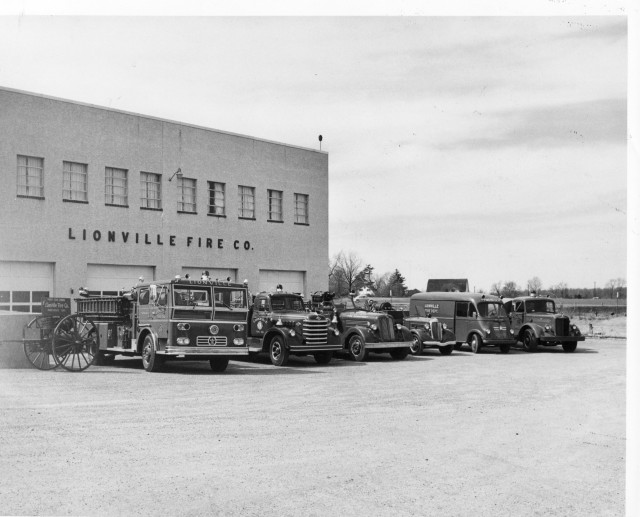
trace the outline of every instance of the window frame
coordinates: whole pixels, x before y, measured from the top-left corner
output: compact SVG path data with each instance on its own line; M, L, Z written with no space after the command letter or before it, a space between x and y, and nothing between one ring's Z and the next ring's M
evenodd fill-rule
M17 197L40 199L44 199L44 176L45 166L43 157L25 155L17 154L17 167L16 169L17 175L16 179ZM30 163L30 160L40 161L38 165ZM30 179L35 179L36 185L31 184ZM36 174L30 174L30 171L37 171ZM21 158L24 158L24 164L21 164ZM31 189L35 189L35 192L31 192Z
M208 211L208 215L218 217L226 217L226 184L222 182L208 181L209 198ZM221 187L219 190L215 187ZM219 194L219 198L215 195ZM219 200L222 203L218 204Z
M192 214L197 214L197 179L193 178L178 177L177 186L178 190L177 213ZM192 191L192 200L185 196L185 191ZM184 182L188 182L187 186ZM191 211L188 207L192 207Z
M62 169L63 173L63 180L62 199L67 202L84 203L88 203L88 164L85 163L63 160L63 165ZM85 190L79 190L74 188L79 182L84 189ZM74 180L74 175L80 175L83 181ZM83 169L81 171L73 170L75 166L79 166ZM69 167L67 170L67 164Z
M162 178L161 174L145 171L140 171L140 205L141 209L162 211ZM157 192L152 192L152 194L157 194L157 198L149 197L150 192L149 185L157 185ZM149 181L149 179L155 179L158 181ZM149 206L154 204L157 206Z
M255 220L256 199L255 194L255 187L243 185L238 185L238 200L239 198L238 215L238 219L246 219ZM251 206L245 207L245 200L250 202L246 204Z
M123 207L128 208L128 169L123 169L115 167L105 167L105 206ZM123 172L123 178L116 178L114 174L116 172ZM122 180L123 185L116 185L113 179ZM122 189L123 193L121 194L116 194L114 189ZM123 202L117 202L117 200L121 200Z
M294 224L301 225L309 225L309 195L301 193L294 193ZM298 199L304 200L304 203L301 205ZM300 208L302 205L303 211L301 215Z
M268 210L267 214L269 222L284 222L283 201L283 191L279 190L269 189L267 190L268 204L267 208Z

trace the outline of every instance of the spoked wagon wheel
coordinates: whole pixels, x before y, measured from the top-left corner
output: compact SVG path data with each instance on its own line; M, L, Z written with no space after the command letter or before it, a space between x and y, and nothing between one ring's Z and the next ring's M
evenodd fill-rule
M52 354L51 340L52 328L42 328L38 327L38 318L34 318L27 326L24 333L23 347L27 360L36 368L42 370L48 370L56 368L58 366Z
M81 315L74 314L64 317L53 330L52 345L52 350L56 363L69 371L83 371L94 363L99 349L97 329L91 320Z

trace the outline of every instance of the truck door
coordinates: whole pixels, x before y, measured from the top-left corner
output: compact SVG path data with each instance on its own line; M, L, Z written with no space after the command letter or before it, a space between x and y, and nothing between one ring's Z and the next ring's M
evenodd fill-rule
M267 319L268 319L270 310L268 298L258 296L255 300L250 324L251 326L251 335L255 337L262 337L266 333L267 327Z
M473 306L470 302L466 301L455 302L455 319L454 330L457 342L466 342L468 334L472 326L471 317L471 313ZM475 318L473 318L473 322L475 323Z
M525 305L523 301L517 301L513 303L513 309L510 314L511 318L511 326L516 333L524 323L525 315Z

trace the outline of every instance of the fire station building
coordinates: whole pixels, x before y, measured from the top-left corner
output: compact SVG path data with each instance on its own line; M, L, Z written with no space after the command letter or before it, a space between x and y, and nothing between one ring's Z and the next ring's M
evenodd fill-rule
M327 289L328 237L328 154L323 152L197 126L0 87L0 169L3 181L0 191L0 310L38 312L44 296L74 298L81 285L94 293L111 294L134 285L140 276L147 280L169 279L179 274L198 278L205 269L213 279L249 282L250 291L274 290L278 283L286 290L305 294Z

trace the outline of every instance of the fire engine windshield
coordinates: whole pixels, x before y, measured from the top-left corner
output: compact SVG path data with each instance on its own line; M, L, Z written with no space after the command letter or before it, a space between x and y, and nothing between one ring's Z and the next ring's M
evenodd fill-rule
M537 299L535 300L527 300L525 304L527 314L528 313L548 313L552 314L555 313L555 304L553 300L545 299Z
M174 306L211 307L210 288L204 287L194 287L190 288L174 287Z
M503 305L501 303L493 302L482 302L478 304L479 316L484 317L507 317L507 315Z
M276 311L281 310L287 310L300 311L304 310L304 304L302 298L298 296L291 296L293 295L285 296L280 295L278 296L272 296L271 300L271 304L272 310Z
M238 288L216 287L214 289L214 299L216 308L226 308L231 310L238 309L247 309L247 303L246 290Z

